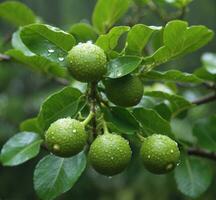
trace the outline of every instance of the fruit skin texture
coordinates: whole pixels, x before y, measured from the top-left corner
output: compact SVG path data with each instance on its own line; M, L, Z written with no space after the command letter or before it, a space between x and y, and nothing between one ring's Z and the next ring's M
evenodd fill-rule
M85 131L84 126L80 121L74 119L68 118L62 118L52 123L48 129L45 134L45 141L48 149L54 154L61 157L69 157L74 155L82 151L87 141L87 135Z
M72 76L79 81L84 82L92 82L97 81L101 79L106 74L107 70L106 62L107 62L106 56L103 50L99 47L89 42L85 43L81 43L75 46L70 50L68 54L68 58L69 64L68 69Z
M178 163L180 155L180 151L179 150L176 142L167 136L163 135L155 134L146 138L143 143L141 149L141 156L143 163L147 170L148 170L153 173L158 174L162 174L167 173L171 171L175 168L177 163Z
M89 158L90 162L95 170L100 173L107 176L112 176L117 174L123 171L126 167L130 161L132 153L128 141L122 137L118 135L110 134L105 134L101 136L98 136L92 144L90 148L89 154Z
M129 75L116 79L110 79L105 81L104 83L106 91L107 98L113 103L119 106L126 107L128 107L136 105L139 103L143 95L144 89L142 81L137 77L136 76Z

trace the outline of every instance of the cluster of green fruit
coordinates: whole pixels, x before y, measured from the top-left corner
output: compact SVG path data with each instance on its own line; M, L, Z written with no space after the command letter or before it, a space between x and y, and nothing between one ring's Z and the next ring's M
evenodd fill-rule
M123 171L127 166L131 160L132 152L128 141L120 135L110 133L105 125L102 135L98 135L91 144L88 153L89 160L94 169L100 173L110 177ZM85 129L94 115L91 111L87 118L82 122L69 117L60 119L51 124L46 132L45 137L47 148L55 155L63 157L70 157L84 150L88 140L88 134ZM70 64L68 68L73 77L82 82L96 82L102 79L107 70L106 65L106 56L103 50L97 46L88 42L80 44L72 48L68 55L68 59ZM158 174L166 173L174 169L179 159L180 154L177 143L175 141L164 135L155 134L143 139L141 150L141 158L145 166L150 172ZM118 79L110 79L104 81L107 96L110 101L117 105L126 107L138 104L143 95L143 85L139 78L131 75L128 75Z

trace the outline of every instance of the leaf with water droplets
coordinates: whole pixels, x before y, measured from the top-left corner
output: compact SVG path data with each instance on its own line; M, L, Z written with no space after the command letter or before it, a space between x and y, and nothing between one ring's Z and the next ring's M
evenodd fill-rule
M110 61L108 64L108 72L106 76L106 77L113 78L119 78L131 73L132 72L137 68L138 68L142 60L140 57L130 56L122 56L124 57L119 57Z

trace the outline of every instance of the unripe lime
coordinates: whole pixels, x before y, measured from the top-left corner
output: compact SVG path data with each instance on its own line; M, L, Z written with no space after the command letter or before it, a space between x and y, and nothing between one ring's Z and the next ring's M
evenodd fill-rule
M92 82L100 80L107 71L107 69L106 62L107 62L105 53L104 52L101 48L89 42L85 43L81 43L75 46L69 51L68 56L69 65L68 67L69 71L74 78L82 82Z
M118 135L110 134L105 134L97 137L90 147L89 156L90 161L94 169L100 173L107 176L112 176L117 174L121 172L125 169L129 162L131 158L131 154L132 154L128 141L122 137Z
M48 149L54 154L58 156L65 157L69 157L74 155L82 151L87 141L87 135L85 131L84 126L80 121L74 119L68 118L62 118L52 123L46 132L45 137L45 141Z
M178 144L173 140L167 136L163 135L155 134L145 138L145 139L142 145L141 150L141 156L143 163L147 170L148 170L153 173L158 174L162 174L167 173L174 169L179 160L180 154L179 147L178 149Z
M120 106L127 107L137 105L140 101L143 95L143 91L144 89L143 85L141 81L138 77L130 75L129 75L116 79L109 79L105 81L104 80L105 87L105 91L108 98L111 102L115 104Z

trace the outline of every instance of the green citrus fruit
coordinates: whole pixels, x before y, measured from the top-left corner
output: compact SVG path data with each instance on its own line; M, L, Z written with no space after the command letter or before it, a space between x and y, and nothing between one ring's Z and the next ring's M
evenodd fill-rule
M144 89L143 85L141 81L138 77L130 75L129 75L116 79L109 79L105 81L104 82L106 94L109 100L113 103L119 106L127 107L137 105L140 101L143 95L143 91Z
M122 137L118 135L110 134L105 134L97 137L90 147L89 156L90 161L94 169L100 173L107 176L112 176L117 174L121 172L125 169L129 162L131 158L131 154L132 154L128 141L126 140Z
M68 117L69 118L63 118L58 120L51 124L45 134L45 141L48 149L54 154L63 157L69 157L74 155L82 151L87 141L87 135L85 131L84 126L81 122L74 119L72 119Z
M145 138L145 139L142 145L141 150L141 156L143 163L147 170L148 170L153 173L158 174L162 174L167 173L175 168L175 167L179 160L180 154L180 152L177 143L173 140L167 136L163 135L155 134Z
M69 71L74 78L82 82L92 82L100 80L107 71L107 69L106 62L107 62L105 53L104 52L101 48L89 42L85 43L81 43L75 46L69 51L68 56L69 65L68 67Z

